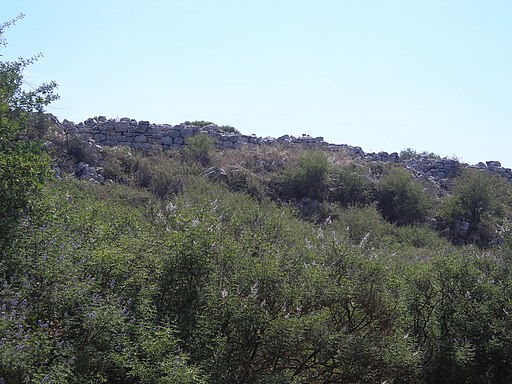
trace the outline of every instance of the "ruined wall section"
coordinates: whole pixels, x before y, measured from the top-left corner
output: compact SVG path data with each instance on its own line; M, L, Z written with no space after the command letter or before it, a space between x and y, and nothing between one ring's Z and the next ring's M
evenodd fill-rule
M308 135L297 137L286 135L276 138L225 132L216 125L212 124L202 127L182 124L178 125L160 124L154 124L147 121L138 121L130 118L108 119L104 116L98 116L77 124L65 119L61 124L66 134L80 135L84 140L88 140L104 146L112 146L121 145L143 150L158 149L178 149L186 144L187 138L199 134L206 134L214 139L215 145L219 148L236 149L269 145L298 146L308 148L322 148L332 151L343 151L353 157L372 162L391 162L400 164L435 180L441 180L455 176L461 167L471 167L490 172L504 177L512 182L512 170L501 166L500 161L489 161L475 165L465 164L453 159L432 159L428 158L410 159L402 159L397 152L390 154L386 152L372 153L365 153L361 148L343 144L329 144L321 137L312 137Z
M202 127L182 124L178 125L158 124L126 118L116 119L108 119L103 116L94 118L89 118L84 122L78 124L65 120L61 124L67 134L77 134L88 140L92 139L98 144L106 146L122 145L138 149L154 149L158 148L169 149L178 149L185 145L187 138L199 134L205 134L213 138L217 147L239 149L245 146L270 145L277 143L285 144L314 145L326 146L328 144L320 137L315 138L305 135L298 138L287 135L277 139L269 137L264 138L253 135L246 135L225 132L216 125L212 124Z

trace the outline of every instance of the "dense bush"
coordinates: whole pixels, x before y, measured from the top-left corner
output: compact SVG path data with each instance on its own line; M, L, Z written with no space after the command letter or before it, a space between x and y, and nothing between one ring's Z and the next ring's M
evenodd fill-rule
M244 192L248 194L260 202L266 195L265 186L261 178L245 170L244 169L230 169L227 175L228 179L227 183L230 189L231 190L237 192Z
M99 165L100 161L99 155L97 149L93 148L93 144L85 141L77 135L67 135L65 140L62 144L66 153L72 157L74 163L83 162L95 166Z
M278 182L279 195L285 199L297 199L308 198L320 201L324 200L327 189L327 180L329 165L326 156L322 152L316 151L308 151L299 159L298 164L290 165L284 172Z
M332 202L336 202L345 207L352 205L357 205L359 206L366 205L371 201L373 185L366 176L356 169L352 167L340 167L330 172L328 184L329 185L328 200Z
M200 136L189 140L183 152L142 154L126 148L105 149L102 166L108 183L98 184L65 177L44 183L49 160L40 145L25 140L25 113L12 113L12 105L0 99L0 201L2 225L10 219L9 241L3 241L0 256L0 383L359 383L466 383L510 383L512 379L512 275L510 245L483 250L473 246L454 246L420 223L428 214L428 201L421 187L413 181L407 171L375 164L370 171L371 177L380 177L375 187L376 203L368 204L372 185L357 168L339 168L321 152L265 150L240 154L238 168L228 169L226 183L216 183L203 176L203 167L231 157L213 155L213 145ZM509 188L501 180L470 170L457 179L444 207L445 221L467 220L473 232L507 217ZM308 205L323 212L318 220L300 220L295 211ZM265 189L273 174L277 198Z
M453 241L474 242L484 245L494 238L493 226L506 216L511 196L511 188L503 178L484 172L472 169L467 169L454 180L452 195L446 199L442 208L442 217L448 222L450 231L449 236ZM467 223L467 229L460 230L462 221Z
M229 133L236 134L240 134L240 131L234 127L229 125L221 125L223 126L219 126L219 129L224 132Z
M190 178L200 174L200 168L193 163L182 162L177 156L168 156L168 154L160 153L144 155L125 147L114 147L105 150L105 157L103 163L103 176L108 179L136 187L146 188L162 199L181 192Z
M32 213L28 224L19 229L18 236L7 252L15 267L10 269L11 279L4 280L0 303L2 309L0 328L7 331L0 345L0 377L7 383L48 381L53 382L202 382L198 371L187 363L187 356L180 351L175 329L172 325L158 324L154 321L155 305L152 301L157 291L157 283L165 249L159 242L162 234L155 222L151 226L144 208L136 208L130 203L133 191L114 185L100 187L79 183L56 185L47 191L48 200ZM3 259L0 268L8 261Z
M424 152L418 152L415 150L411 148L407 148L407 149L401 151L400 154L400 158L403 160L408 160L415 159L413 160L428 159L433 159L438 160L442 158L439 155L432 152L422 151Z
M196 126L201 128L206 126L214 124L213 122L202 120L197 120L195 121L186 121L181 124L186 125L191 125Z
M195 135L187 138L185 147L183 151L185 159L197 162L203 166L206 166L211 164L215 148L214 145L214 140L210 136L204 135Z
M243 190L232 193L229 185L214 183L196 174L185 174L186 181L179 194L156 200L149 183L146 190L131 184L60 181L46 187L45 200L31 212L25 224L17 229L16 236L0 266L3 277L8 270L11 279L2 278L0 327L9 331L0 344L0 376L7 383L48 381L59 382L127 382L254 383L359 382L432 383L436 382L507 383L512 376L509 319L509 257L506 251L479 252L476 248L459 249L442 241L429 228L414 226L395 226L384 220L374 205L344 208L333 203L332 217L319 225L297 219L293 211L263 198L258 202ZM146 158L155 165L159 160Z
M404 225L416 223L424 221L429 212L430 204L428 197L420 185L412 181L412 177L408 171L398 168L392 168L383 176L380 179L376 185L376 196L378 208L386 220L397 225Z

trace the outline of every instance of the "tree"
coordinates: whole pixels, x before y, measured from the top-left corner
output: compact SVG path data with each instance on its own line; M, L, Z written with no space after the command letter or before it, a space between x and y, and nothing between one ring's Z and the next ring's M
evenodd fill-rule
M54 92L57 85L53 82L43 84L32 90L23 90L23 70L29 65L38 60L39 54L29 59L19 59L15 61L0 61L0 251L3 247L14 224L18 220L21 211L29 206L33 197L42 187L49 174L49 159L40 141L29 139L30 123L34 116L42 114L45 106L58 98ZM22 14L12 20L0 25L0 45L5 46L7 42L3 37L5 30L23 18Z

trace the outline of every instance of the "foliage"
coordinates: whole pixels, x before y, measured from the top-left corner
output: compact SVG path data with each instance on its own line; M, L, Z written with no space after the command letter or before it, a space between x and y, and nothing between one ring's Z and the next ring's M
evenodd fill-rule
M329 201L336 202L345 207L352 205L358 205L362 206L368 204L371 200L373 186L369 179L357 170L350 167L341 167L330 172L328 185L329 183L328 199Z
M197 135L187 138L186 145L184 149L184 153L185 159L191 160L197 162L203 166L206 166L211 164L214 152L214 143L213 139L209 136L205 135Z
M266 193L264 184L261 179L257 176L247 171L240 169L231 169L228 175L228 185L231 190L237 192L244 192L248 194L255 199L259 201L264 198Z
M143 155L131 149L123 147L105 148L105 157L103 163L103 175L108 179L136 187L142 188L146 188L162 199L181 192L189 178L199 174L199 170L194 164L184 163L176 156L168 156L167 154L159 153L147 155Z
M15 241L9 246L11 279L2 282L0 326L9 331L0 344L0 377L9 383L49 380L55 382L129 382L252 383L361 382L431 383L435 382L506 383L512 378L509 307L511 269L509 252L480 252L475 248L460 249L440 240L431 229L414 225L397 227L384 220L374 205L344 208L334 203L333 216L321 225L299 220L291 210L265 199L255 200L248 193L230 191L228 186L189 173L180 193L156 200L148 183L146 190L130 182L100 185L82 181L65 180L45 186L45 199L30 213L30 220L16 231ZM146 159L165 167L164 157ZM129 159L143 155L123 153Z
M378 207L384 217L387 220L398 225L404 225L411 224L423 221L427 216L430 204L427 196L423 191L420 185L413 182L409 173L405 170L397 168L391 168L389 172L380 179L376 185L376 197Z
M4 242L0 262L0 382L11 383L375 383L504 383L512 381L512 263L509 244L483 250L470 245L456 246L439 237L437 233L420 222L428 215L428 199L406 170L374 166L368 178L361 167L331 164L324 152L272 149L224 155L213 154L213 143L191 138L182 152L141 153L127 148L110 148L98 153L108 183L98 184L64 177L46 183L24 169L48 169L41 145L22 151L29 142L23 113L13 117L4 102L2 129L13 134L2 145L2 157L18 156L3 187L6 199L16 201L15 211L24 209L22 222L11 227L10 242ZM459 177L444 204L445 220L469 220L481 229L507 217L509 187L499 179L470 170ZM219 165L228 170L226 183L216 183L203 176L204 166ZM323 217L318 222L301 220L296 213L304 203L321 208ZM13 180L24 182L25 190L18 190Z
M67 135L66 139L63 144L66 153L73 158L73 162L76 163L83 162L93 166L99 165L100 161L98 153L94 149L90 143L85 141L77 135Z
M448 245L441 239L438 233L422 225L406 225L398 227L386 221L382 216L374 204L371 205L363 207L352 206L344 209L334 211L335 221L329 224L329 228L336 228L338 236L346 236L345 241L362 249L387 249L395 251L401 250L405 248L410 250L412 248L416 249L421 248L427 249L440 247Z
M227 133L240 134L240 131L234 127L229 125L223 125L218 128L222 131Z
M206 126L214 124L213 122L201 120L196 120L198 121L186 121L183 123L181 124L185 125L189 125L196 126L201 128Z
M187 125L191 125L196 126L201 128L210 125L217 125L214 123L209 121L199 120L197 121L186 121L182 124ZM217 128L224 132L229 133L233 133L240 134L240 131L233 127L234 126L226 125L222 125Z
M155 304L150 300L155 296L164 244L158 245L162 232L145 223L147 205L139 208L126 204L130 190L114 185L102 187L80 183L54 185L49 191L47 200L32 214L30 223L20 229L17 238L8 251L17 260L10 284L5 282L0 301L4 310L0 317L1 328L9 330L0 347L0 375L7 383L34 382L42 379L55 382L130 382L134 380L151 383L203 382L199 371L187 363L188 359L185 353L179 351L179 343L173 326L154 323Z
M504 218L507 212L507 207L510 203L511 189L507 182L501 177L486 173L473 169L465 169L461 175L454 180L452 195L446 200L442 209L442 216L449 222L451 229L450 237L455 240L458 235L463 236L465 241L472 240L484 244L492 240L486 234L486 229L489 225L499 223L499 220ZM468 229L466 233L457 233L457 224L463 221L468 222Z
M324 200L327 189L328 163L326 156L322 152L313 151L309 152L305 152L296 165L291 166L286 169L278 181L278 186L279 194L282 198L289 199L297 199L308 198L320 201Z
M502 300L509 290L508 284L494 280L509 274L511 269L504 265L509 262L508 257L497 253L493 258L486 257L473 249L463 251L450 253L440 256L408 273L407 282L409 289L407 293L408 309L411 316L411 334L418 339L418 345L424 356L423 370L427 383L480 383L503 383L510 379L510 346L506 346L510 336L509 332L504 330L509 322L509 300Z
M52 82L38 87L29 91L23 90L23 70L40 56L36 56L30 59L20 59L14 62L0 62L0 251L1 251L12 227L19 217L21 210L27 208L36 194L40 191L49 174L49 160L40 142L27 139L32 113L42 113L44 107L57 98L54 92L56 84ZM7 28L24 16L21 15L15 19L0 25L0 42L5 45L3 34Z
M401 151L400 154L400 158L403 160L408 160L415 159L413 160L428 159L433 159L438 160L442 158L439 155L432 152L422 151L424 152L418 152L415 150L411 148L407 148L407 149Z

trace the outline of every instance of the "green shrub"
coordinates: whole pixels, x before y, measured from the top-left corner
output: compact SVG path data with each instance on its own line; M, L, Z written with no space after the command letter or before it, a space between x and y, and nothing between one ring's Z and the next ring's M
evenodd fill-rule
M229 133L240 134L240 131L232 126L228 125L222 125L224 126L220 126L219 129L224 132Z
M205 126L214 124L213 122L201 120L196 120L198 121L186 121L183 123L181 124L186 125L191 125L199 127L205 127Z
M399 168L392 168L376 183L376 194L377 206L385 219L392 223L399 225L404 225L416 223L424 221L428 214L430 206L430 202L428 197L420 185L412 181L411 174L406 170Z
M198 166L192 163L184 163L177 159L161 153L148 155L142 155L127 148L123 147L107 148L103 166L103 176L108 179L138 187L145 188L152 192L157 196L162 199L181 192L190 176L199 174Z
M113 147L111 148L105 148L105 157L103 161L103 176L107 179L126 184L135 185L135 173L139 170L142 158L135 151L127 147Z
M200 120L198 121L186 121L182 124L187 125L191 125L196 126L201 128L210 125L216 125L215 123L208 121ZM228 125L222 125L217 128L224 132L229 133L234 133L238 134L241 132L232 126Z
M512 349L510 342L511 333L503 328L504 324L509 322L510 301L503 298L510 293L510 284L505 282L510 278L509 258L499 254L488 255L472 247L457 250L453 249L441 255L431 255L431 260L427 263L416 264L406 271L405 295L407 303L407 311L410 328L407 334L417 340L417 352L423 355L422 369L425 383L507 383L511 376Z
M435 249L444 244L444 245L449 244L446 240L443 240L437 232L425 225L408 225L395 228L394 236L399 243L410 245L417 248L424 248Z
M351 242L358 245L369 245L377 247L384 245L384 239L390 235L393 230L393 226L389 223L385 221L380 213L374 205L370 205L363 207L350 206L342 209L336 213L336 217L333 225L341 235L347 235Z
M452 195L445 200L441 210L441 216L450 224L450 237L455 240L458 236L461 237L466 241L474 241L483 244L491 240L493 236L493 231L492 227L500 222L505 216L507 212L507 207L511 200L511 188L504 178L474 169L465 169L460 176L455 179L453 183ZM469 224L467 231L463 233L457 230L457 224L463 221Z
M322 152L316 151L308 152L303 154L298 163L288 166L278 181L278 186L279 194L282 198L289 199L299 199L308 198L320 201L324 200L327 190L327 180L329 165L326 157Z
M65 150L68 155L72 157L74 163L83 162L95 166L99 165L100 159L99 153L98 149L93 148L91 144L76 135L68 135L64 143Z
M105 178L120 183L127 183L130 177L130 175L136 167L137 160L134 156L129 148L125 147L114 147L110 148L105 148L105 157L103 161L103 171L102 173Z
M62 181L46 187L46 199L37 211L31 212L30 219L21 228L9 252L16 257L16 273L11 281L4 280L3 268L4 260L0 258L0 276L2 285L0 327L3 331L0 346L0 377L7 383L34 382L135 382L198 383L203 382L201 373L188 361L188 356L183 352L174 327L154 321L156 290L165 256L174 244L161 241L167 237L164 229L148 219L144 209L133 205L132 194L140 192L118 184L97 185L92 183L72 181Z
M411 148L407 148L407 149L401 151L400 154L400 158L403 160L408 160L413 159L417 160L426 159L434 159L438 160L442 158L439 155L432 152L422 151L424 152L418 152L415 150Z
M185 148L184 146L183 152L185 159L195 161L203 166L207 166L211 164L213 156L215 149L214 142L213 138L203 134L192 136L187 138Z
M329 176L329 183L328 200L332 202L336 202L343 206L356 205L367 205L371 200L372 190L373 186L369 179L355 170L348 167L343 167L332 171Z
M263 184L262 180L255 175L248 172L244 170L236 169L232 169L227 173L228 180L227 182L230 190L237 192L244 192L248 194L252 197L259 201L261 201L265 195L265 188Z

